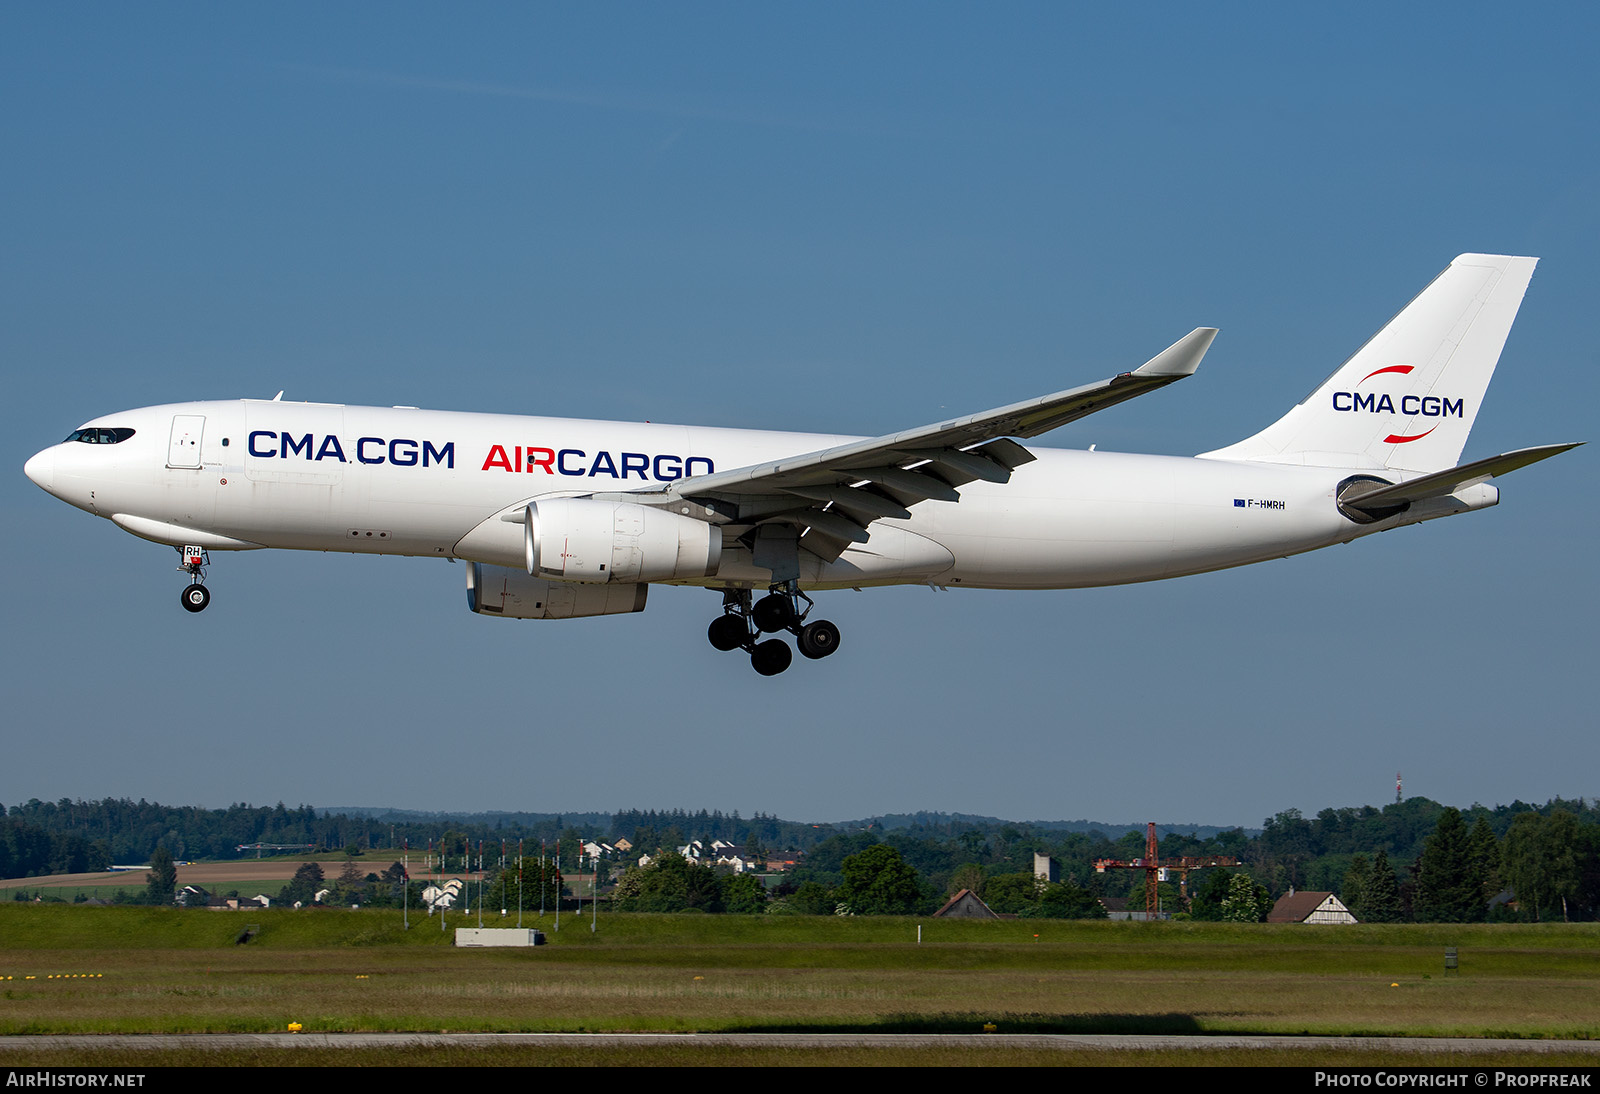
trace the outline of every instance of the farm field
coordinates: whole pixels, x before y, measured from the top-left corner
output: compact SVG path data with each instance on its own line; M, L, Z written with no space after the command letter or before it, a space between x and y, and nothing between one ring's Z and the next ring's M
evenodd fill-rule
M270 1033L298 1022L306 1031L979 1033L990 1023L997 1033L1278 1034L1595 1040L1600 1048L1600 925L1338 927L871 918L603 915L592 933L588 917L544 918L551 944L531 950L460 950L424 915L403 931L398 913L325 909L234 913L52 904L0 904L0 1034ZM711 1055L730 1063L781 1062L907 1062L887 1050L718 1049ZM412 1061L454 1062L454 1050L486 1063L498 1051L519 1062L599 1061L607 1049L449 1049L417 1047ZM629 1053L633 1061L707 1063L709 1050L664 1046ZM1312 1063L1306 1054L1220 1052L1213 1063ZM357 1063L365 1049L306 1049L317 1061ZM0 1045L0 1064L45 1063L38 1050L16 1051ZM956 1052L962 1061L995 1063L999 1048ZM1460 972L1443 971L1446 946L1459 947ZM79 1050L65 1053L80 1064L111 1058ZM914 1062L943 1062L933 1050L918 1050ZM238 1063L281 1050L248 1049ZM237 943L247 925L258 928L248 942ZM1557 1063L1542 1053L1520 1062ZM1406 1052L1402 1063L1434 1062Z
M317 861L329 882L338 877L346 861L343 855L324 854L177 864L177 884L199 886L217 892L235 888L244 896L262 893L274 898L291 880L300 864ZM29 896L42 894L68 901L83 899L113 900L120 890L137 897L145 893L148 868L141 866L135 869L0 879L0 894L14 894L19 889ZM401 859L405 852L380 850L355 862L361 873L378 872ZM430 881L436 876L430 866L414 855L412 863L413 877L419 881ZM441 878L455 878L476 886L482 876L477 870L447 870ZM564 880L571 891L587 896L591 888L589 877L578 875Z

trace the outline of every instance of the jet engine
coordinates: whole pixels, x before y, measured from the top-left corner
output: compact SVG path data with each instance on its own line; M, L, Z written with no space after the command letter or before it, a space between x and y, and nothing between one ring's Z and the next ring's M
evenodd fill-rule
M721 560L722 534L717 526L658 508L584 498L556 498L529 503L525 515L525 561L528 575L561 581L594 584L638 584L679 579L696 579L715 575Z
M564 619L639 612L646 606L648 585L600 585L550 581L530 576L520 570L479 563L470 563L466 566L468 607L475 613L513 618L534 619Z

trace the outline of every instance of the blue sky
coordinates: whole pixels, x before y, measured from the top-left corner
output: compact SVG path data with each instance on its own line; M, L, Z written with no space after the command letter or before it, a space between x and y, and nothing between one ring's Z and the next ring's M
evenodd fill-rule
M181 612L174 554L54 501L21 476L24 459L92 416L135 405L244 396L877 434L1056 390L1136 365L1198 324L1223 329L1197 377L1049 436L1055 446L1192 454L1247 436L1288 409L1461 251L1542 257L1464 458L1594 436L1600 177L1595 8L1583 5L1422 7L958 5L8 5L0 11L0 324L4 620L0 651L7 744L0 799L120 796L223 806L234 801L526 810L703 807L825 820L917 808L1057 819L1257 824L1271 812L1389 801L1397 769L1411 792L1462 805L1597 794L1594 456L1588 447L1503 480L1500 507L1294 559L1143 587L1033 594L905 588L819 598L845 635L838 656L765 681L703 641L714 594L659 588L643 616L560 623L489 621L467 613L460 565L281 552L218 556L205 615Z

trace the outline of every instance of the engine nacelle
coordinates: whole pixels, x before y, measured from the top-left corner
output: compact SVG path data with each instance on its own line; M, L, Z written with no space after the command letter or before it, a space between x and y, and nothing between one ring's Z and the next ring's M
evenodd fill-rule
M525 562L528 575L566 582L632 584L713 576L721 562L722 538L720 527L658 508L583 498L556 498L529 503L525 515Z
M530 576L520 570L479 563L470 563L466 566L468 607L475 613L514 618L537 619L562 619L639 612L646 606L648 585L604 585L554 582Z

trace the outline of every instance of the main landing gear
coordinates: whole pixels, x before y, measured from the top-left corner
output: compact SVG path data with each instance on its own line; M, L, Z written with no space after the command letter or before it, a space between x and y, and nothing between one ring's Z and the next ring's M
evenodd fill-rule
M192 546L185 546L177 549L184 560L178 569L190 575L191 583L181 591L180 601L185 610L195 614L202 611L210 604L211 594L205 585L201 583L205 568L209 563L209 555L202 547Z
M713 620L708 629L708 639L716 649L726 652L741 649L749 653L753 669L763 676L774 676L786 670L792 662L793 654L788 644L777 638L758 640L762 634L787 631L797 636L796 644L802 655L810 659L825 658L837 649L840 638L839 628L828 620L805 621L815 603L799 589L797 581L771 586L768 595L753 604L751 591L746 589L724 589L724 614Z

